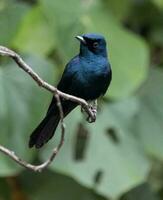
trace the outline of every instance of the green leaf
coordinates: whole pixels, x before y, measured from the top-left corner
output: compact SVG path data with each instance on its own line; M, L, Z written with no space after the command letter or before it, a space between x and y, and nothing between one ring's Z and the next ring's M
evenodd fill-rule
M150 36L152 40L152 42L156 43L155 44L160 46L161 44L163 47L163 36L162 38L163 32L163 27L155 27L157 28L153 28L150 34Z
M145 151L151 156L153 156L159 159L159 160L163 160L163 147L162 143L163 139L163 133L162 135L163 125L162 123L163 119L163 108L162 104L163 100L163 70L159 69L154 69L150 71L150 75L148 79L148 80L144 86L141 91L140 98L141 105L140 109L139 114L137 117L137 119L133 125L133 129L135 130L136 134L140 136L140 141L144 146Z
M28 146L29 135L38 123L40 119L45 112L47 107L49 103L49 99L50 95L49 93L39 89L36 83L24 72L17 67L15 63L11 62L13 63L8 65L0 68L0 102L1 100L0 109L0 122L1 126L0 133L0 138L1 144L13 150L23 159L30 161L33 157L33 153L29 151ZM33 69L44 79L48 81L54 80L55 75L53 75L52 64L48 61L45 60L38 57L33 57L29 56L25 60L29 65L34 66ZM20 170L19 166L12 161L5 155L0 155L0 176L6 176L14 174Z
M63 1L59 1L43 0L39 0L39 2L45 14L49 19L51 21L51 25L56 27L55 23L59 27L64 27L73 22L76 21L81 14L82 10L82 5L80 1L78 0L69 0L69 2L67 3Z
M134 188L122 197L121 200L146 200L144 199L153 200L161 200L158 195L157 196L153 190L152 190L151 186L147 183L143 184L142 184L135 188Z
M3 2L2 3L2 7L0 10L0 28L1 32L0 37L0 44L3 45L11 45L12 41L16 34L18 30L18 28L22 20L28 9L28 8L25 4L19 3L15 3L17 2L12 3L7 1Z
M83 18L83 24L84 22L86 32L99 32L105 36L108 43L109 56L110 60L113 70L113 78L110 89L107 95L114 98L118 98L127 96L133 93L142 84L145 79L147 75L148 68L149 62L149 50L145 42L138 36L124 28L116 21L106 8L102 6L98 6L91 12Z
M6 199L10 199L10 194L9 196L10 193L8 192L10 192L9 189L9 188L5 180L4 179L0 179L0 198L1 200Z
M56 32L55 33L56 40L57 46L57 51L59 52L59 56L64 64L71 58L79 51L79 44L74 37L80 33L83 29L83 27L80 21L80 17L81 17L83 11L83 7L80 1L78 0L70 0L67 4L63 1L40 0L39 1L40 5L43 12L47 19L51 29Z
M30 172L23 173L20 178L19 180L21 180L21 185L25 191L28 196L29 200L37 200L35 199L41 200L50 199L48 200L56 199L61 200L65 200L65 196L67 200L104 200L104 198L100 196L95 194L94 192L87 189L81 186L73 180L74 179L59 174L46 171L38 175ZM32 180L32 185L31 182L31 178Z
M16 38L14 41L14 46L20 50L28 53L32 53L36 54L45 55L49 53L55 46L56 40L56 35L55 37L54 32L51 31L50 24L46 19L41 10L40 7L36 6L30 10L24 19L22 24L20 28Z
M112 12L112 13L117 19L121 21L125 19L128 15L131 9L131 7L133 3L132 1L128 0L118 1L120 0L105 0L107 1L103 1L106 3L108 10Z
M161 0L151 0L158 8L162 10L163 8L163 1Z
M128 128L138 110L139 105L136 99L127 100L117 103L104 106L95 124L87 125L87 128L89 132L89 139L85 151L85 155L82 160L76 161L74 158L76 138L77 124L81 121L79 112L76 109L66 120L67 127L65 143L62 149L59 153L56 159L52 164L50 168L73 177L85 186L92 188L96 185L95 189L98 193L108 197L116 198L129 189L143 182L149 170L149 163L146 157L141 150L141 147L135 138L133 137ZM43 151L43 158L45 159L54 145L53 141L51 141L50 146ZM94 180L98 173L102 174L101 179L97 185L95 184ZM116 140L111 136L107 135L109 130L115 134ZM57 129L55 141L58 140L60 129Z

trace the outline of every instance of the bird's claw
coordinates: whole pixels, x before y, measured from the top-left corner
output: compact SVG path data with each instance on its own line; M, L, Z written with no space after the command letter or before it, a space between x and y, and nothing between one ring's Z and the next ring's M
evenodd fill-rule
M95 116L97 113L97 107L93 106L94 105L89 105L89 109L94 113Z
M92 116L88 116L87 119L88 122L91 123L95 122L96 120L97 111L97 107L96 107L93 105L89 105L89 108L93 114L93 118Z
M88 123L92 123L96 121L96 116L95 114L92 118L92 116L88 116L86 120L87 120Z
M92 123L96 121L97 109L97 101L93 101L93 105L92 103L89 103L88 107L89 105L89 111L90 109L93 115L88 115L90 116L87 115L86 120L90 123ZM82 113L87 114L85 110L82 106L81 108L81 111Z

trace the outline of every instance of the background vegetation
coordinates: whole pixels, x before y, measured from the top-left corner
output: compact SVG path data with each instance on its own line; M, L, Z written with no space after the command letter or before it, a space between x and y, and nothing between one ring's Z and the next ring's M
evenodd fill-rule
M68 200L103 200L107 199L132 200L163 200L163 68L163 0L67 0L0 0L0 45L4 45L15 50L21 54L27 63L29 63L40 76L50 83L56 84L67 62L78 52L79 44L74 38L76 35L89 32L97 32L103 34L107 39L109 56L112 64L113 74L112 84L105 97L100 102L97 122L89 125L84 119L78 108L65 120L67 125L65 145L48 170L40 174L27 171L20 167L4 155L0 154L0 200L12 199L17 200L43 200L47 199ZM23 158L30 162L43 162L59 139L60 132L59 128L54 139L40 151L27 149L29 135L45 114L52 95L39 88L29 77L7 58L0 58L0 143L13 150Z

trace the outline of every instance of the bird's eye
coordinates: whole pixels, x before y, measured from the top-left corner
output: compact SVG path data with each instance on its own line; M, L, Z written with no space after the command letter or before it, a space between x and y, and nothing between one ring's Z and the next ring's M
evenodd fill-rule
M98 46L98 42L94 42L93 45L94 48L97 48Z

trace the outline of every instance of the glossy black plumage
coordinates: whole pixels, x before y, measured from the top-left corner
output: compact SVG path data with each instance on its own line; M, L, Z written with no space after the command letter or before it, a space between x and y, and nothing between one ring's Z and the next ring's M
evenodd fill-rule
M105 94L110 83L112 78L112 74L110 64L108 60L106 46L106 42L103 36L96 34L87 34L80 36L76 36L80 41L80 53L71 60L66 66L60 81L57 87L60 90L66 93L80 97L86 100L86 101L91 100L95 100L100 96ZM59 122L60 118L58 107L57 107L55 98L53 98L46 115L43 120L30 136L29 147L34 147L39 148L43 146L53 136ZM65 117L78 105L75 103L67 100L61 99L62 107L63 107L64 117Z

